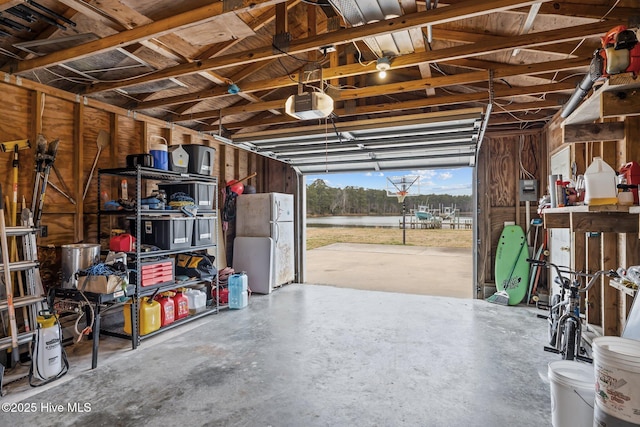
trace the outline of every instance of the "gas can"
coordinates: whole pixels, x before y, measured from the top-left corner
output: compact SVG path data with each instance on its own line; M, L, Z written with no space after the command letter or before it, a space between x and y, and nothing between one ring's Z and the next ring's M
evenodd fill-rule
M640 184L640 166L637 162L634 161L624 164L620 170L620 175L622 175L626 181L626 185L627 184L635 185ZM638 205L639 201L638 192L638 188L632 188L631 191L633 195L634 204Z
M126 233L111 237L109 243L109 250L117 252L131 252L135 250L135 246L136 238L130 234Z
M184 293L184 289L181 288L176 291L173 298L174 302L175 314L175 320L178 320L188 316L189 312L188 303L188 298Z
M160 304L161 320L161 326L165 326L174 322L175 318L175 304L173 298L173 293L169 292L164 292L159 296L157 300Z
M242 309L248 305L248 278L245 272L231 275L228 280L229 298L229 309Z
M158 302L148 297L144 297L140 300L139 307L139 335L146 335L159 329L161 325L161 308ZM125 303L123 310L124 318L124 325L123 329L125 333L132 334L131 315L131 308L132 302L130 300Z

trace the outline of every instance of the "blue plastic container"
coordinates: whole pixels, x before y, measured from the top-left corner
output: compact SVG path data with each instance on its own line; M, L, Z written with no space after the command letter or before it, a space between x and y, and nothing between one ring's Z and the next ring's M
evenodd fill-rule
M155 139L162 141L157 143L149 143L149 152L153 158L153 162L154 168L164 170L169 170L169 164L168 145L166 139L162 137L154 135L150 138Z
M228 280L228 291L229 289L228 299L229 309L240 309L245 308L248 304L248 278L245 272L231 275Z

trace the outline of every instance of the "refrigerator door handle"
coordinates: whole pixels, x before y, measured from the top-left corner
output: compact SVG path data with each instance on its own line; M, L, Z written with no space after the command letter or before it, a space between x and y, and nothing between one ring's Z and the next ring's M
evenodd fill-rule
M272 237L274 241L274 243L277 243L279 240L280 229L279 228L279 224L277 221L273 221L272 224L274 225L273 230L273 235Z

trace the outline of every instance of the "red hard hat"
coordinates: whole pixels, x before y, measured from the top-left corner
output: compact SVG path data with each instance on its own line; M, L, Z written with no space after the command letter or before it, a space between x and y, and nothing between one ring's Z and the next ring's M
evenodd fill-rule
M238 195L240 195L242 194L244 190L244 186L242 182L237 182L230 185L229 186L230 190Z

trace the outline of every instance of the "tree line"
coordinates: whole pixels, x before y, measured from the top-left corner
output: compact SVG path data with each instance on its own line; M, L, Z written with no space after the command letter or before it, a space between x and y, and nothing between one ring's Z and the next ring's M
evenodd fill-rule
M367 189L360 187L347 186L343 189L330 187L320 178L307 186L307 215L312 216L343 215L400 215L402 211L402 204L395 198L388 197L385 190ZM407 210L421 206L428 206L432 208L447 207L454 207L464 214L472 211L472 199L470 195L429 194L423 195L407 196L405 202Z

